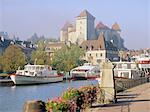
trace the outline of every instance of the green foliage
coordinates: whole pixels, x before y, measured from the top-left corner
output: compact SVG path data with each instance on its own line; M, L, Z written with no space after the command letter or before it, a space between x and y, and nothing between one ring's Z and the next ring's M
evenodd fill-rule
M76 99L76 98L80 96L80 93L77 89L71 88L69 89L63 93L62 98L66 100Z
M67 111L69 107L69 106L67 102L67 101L64 100L60 97L53 99L48 101L46 104L46 108L47 112L67 112Z
M64 47L60 49L55 52L53 57L52 60L53 58L52 62L52 66L54 67L59 71L69 72L71 69L79 65L79 62L80 58L84 53L84 51L82 49L75 45L71 45L70 47L66 46L64 46Z
M32 62L35 62L36 60L36 64L40 64L41 65L46 64L50 64L50 61L45 51L46 43L44 40L40 40L39 42L38 40L37 46L38 44L38 48L34 51L32 53L31 58Z
M0 72L2 72L2 63L3 57L4 56L0 55Z
M3 68L4 71L14 71L18 69L18 67L22 67L21 68L25 65L26 61L25 60L25 56L21 49L22 48L17 47L19 46L14 45L10 45L5 51L2 57L1 61Z
M101 89L97 86L90 85L88 86L80 87L79 89L71 88L64 92L61 97L55 98L51 100L49 100L46 104L46 108L47 112L75 112L79 110L84 110L88 107L92 105L92 103L97 101L97 97L99 93L101 98L101 94L97 91L101 91Z

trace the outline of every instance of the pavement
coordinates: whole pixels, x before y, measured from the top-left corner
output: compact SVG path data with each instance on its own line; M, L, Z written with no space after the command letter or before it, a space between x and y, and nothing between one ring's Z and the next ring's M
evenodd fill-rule
M87 112L150 112L150 83L146 83L135 87L119 93L117 93L117 103L104 105L98 105L94 106L86 111Z

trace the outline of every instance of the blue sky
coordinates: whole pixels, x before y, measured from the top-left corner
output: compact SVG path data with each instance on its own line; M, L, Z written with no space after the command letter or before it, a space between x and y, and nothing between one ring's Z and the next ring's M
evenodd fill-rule
M28 38L36 32L39 35L43 35L49 38L51 37L56 38L60 37L59 36L59 31L66 21L74 22L76 17L82 10L87 9L92 15L96 17L95 24L95 26L97 22L101 21L105 24L111 27L114 22L117 22L120 26L122 30L121 35L124 39L125 41L125 45L130 49L150 48L150 1L148 0L0 0L0 31L7 31L10 35L11 36L15 35L20 37L20 38L24 40Z

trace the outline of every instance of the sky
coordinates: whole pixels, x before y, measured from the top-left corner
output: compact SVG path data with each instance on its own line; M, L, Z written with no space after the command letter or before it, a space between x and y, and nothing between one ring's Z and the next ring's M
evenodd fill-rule
M130 49L150 48L150 0L0 0L0 31L7 31L11 38L14 35L18 36L21 40L25 40L30 37L36 32L39 36L43 35L48 38L59 38L59 32L62 27L65 23L67 21L74 23L75 21L75 17L80 14L80 12L86 9L96 18L95 25L100 21L107 25L107 26L111 27L113 23L117 22L120 26L121 30L121 36L125 42L125 46Z

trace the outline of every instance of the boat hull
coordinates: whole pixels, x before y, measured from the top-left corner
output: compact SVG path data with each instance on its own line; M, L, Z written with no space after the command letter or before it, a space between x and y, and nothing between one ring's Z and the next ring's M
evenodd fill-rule
M72 78L74 80L82 80L95 79L99 77L99 75L92 75L88 76L76 74L77 75L73 75Z
M18 75L12 75L10 76L15 85L26 85L37 84L41 84L52 83L59 82L63 81L63 76L59 76L47 77L39 77L35 76L37 77L32 76L28 76Z

